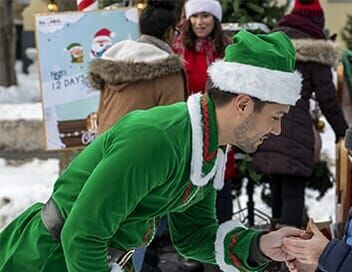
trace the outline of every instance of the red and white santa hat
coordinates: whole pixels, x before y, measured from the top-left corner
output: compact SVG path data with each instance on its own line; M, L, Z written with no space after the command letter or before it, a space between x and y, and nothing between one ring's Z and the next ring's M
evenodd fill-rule
M80 11L85 11L98 10L98 0L76 0L77 6L77 10Z
M115 33L110 31L110 30L106 28L103 28L96 32L96 33L93 39L93 43L94 41L107 40L111 40L115 35Z
M197 13L203 12L207 12L213 15L214 16L221 22L222 18L222 9L220 4L219 1L215 0L188 0L185 5L185 10L186 18L188 19L193 15Z

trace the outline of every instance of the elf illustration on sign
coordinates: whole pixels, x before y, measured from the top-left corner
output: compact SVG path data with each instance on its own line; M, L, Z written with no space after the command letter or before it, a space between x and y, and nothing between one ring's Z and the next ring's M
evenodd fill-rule
M66 50L68 50L71 55L71 63L83 63L84 55L84 53L82 45L80 43L74 42L67 46Z
M103 28L96 32L96 33L92 41L91 49L90 54L91 59L100 58L107 49L111 47L113 43L112 39L115 35L115 33L106 28Z

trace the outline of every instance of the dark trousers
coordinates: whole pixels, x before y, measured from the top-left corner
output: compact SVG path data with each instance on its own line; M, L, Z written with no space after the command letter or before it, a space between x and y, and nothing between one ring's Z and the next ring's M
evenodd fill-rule
M305 189L307 178L301 176L279 175L274 175L270 177L270 182L272 197L272 217L278 219L280 224L289 225L291 226L302 227L303 220L304 204Z

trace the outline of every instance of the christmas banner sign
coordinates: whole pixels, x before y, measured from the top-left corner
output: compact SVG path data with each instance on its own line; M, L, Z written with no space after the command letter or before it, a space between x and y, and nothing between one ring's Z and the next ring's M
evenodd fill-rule
M87 76L89 65L92 60L98 58L116 42L128 39L137 39L139 35L137 21L137 9L127 9L101 10L85 12L69 12L41 15L36 15L36 36L40 74L40 80L43 108L47 149L52 150L81 147L90 143L96 137L96 113L99 101L99 92L90 86Z

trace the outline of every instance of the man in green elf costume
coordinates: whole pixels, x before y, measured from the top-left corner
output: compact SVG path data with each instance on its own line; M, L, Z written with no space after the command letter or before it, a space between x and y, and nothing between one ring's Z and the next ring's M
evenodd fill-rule
M254 35L243 30L234 36L233 43L227 47L224 60L217 61L209 69L208 95L197 94L190 97L186 103L182 102L173 105L156 107L145 111L136 111L126 116L98 138L73 160L61 177L56 182L50 199L45 205L38 203L27 209L0 233L0 271L100 272L129 270L129 265L124 263L134 248L146 246L152 240L160 218L167 215L172 240L177 250L185 257L219 265L222 271L261 271L271 260L284 261L290 257L281 249L283 237L300 235L303 231L293 228L286 228L268 233L246 228L235 219L219 225L215 215L215 192L223 186L226 152L230 145L235 145L248 152L253 152L269 134L280 134L282 117L298 99L301 86L301 77L294 71L295 61L295 51L288 37L280 32L264 35Z

